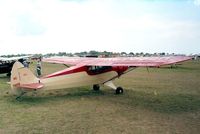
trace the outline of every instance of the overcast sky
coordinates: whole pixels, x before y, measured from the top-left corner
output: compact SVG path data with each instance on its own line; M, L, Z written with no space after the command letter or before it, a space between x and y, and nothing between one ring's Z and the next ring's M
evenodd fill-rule
M30 53L68 52L75 52L95 50L99 51L134 52L148 52L152 53L156 52L179 53L184 53L188 54L195 53L200 53L200 0L0 0L0 55L7 54Z

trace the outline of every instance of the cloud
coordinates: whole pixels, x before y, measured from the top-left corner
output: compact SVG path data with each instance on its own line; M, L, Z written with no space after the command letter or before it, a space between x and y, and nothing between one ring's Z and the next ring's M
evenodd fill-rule
M165 51L168 52L188 52L187 43L191 46L195 46L195 42L198 42L200 38L199 36L200 23L192 20L180 20L176 18L172 19L162 16L163 14L158 11L151 13L148 9L154 9L150 3L146 4L136 1L135 3L121 2L113 0L88 0L82 1L67 0L63 1L53 0L36 0L32 1L22 0L13 3L11 0L3 1L0 0L0 43L3 49L0 49L0 54L25 53L43 53L64 51L69 52L74 52L94 50L105 51L112 51L155 52ZM200 50L196 49L194 50L198 51Z
M194 0L194 4L198 6L200 6L200 0Z
M42 25L37 22L38 21L31 20L34 19L29 16L30 15L24 14L26 15L21 15L17 16L16 21L16 35L25 36L31 36L43 34L45 31L45 27L41 26Z

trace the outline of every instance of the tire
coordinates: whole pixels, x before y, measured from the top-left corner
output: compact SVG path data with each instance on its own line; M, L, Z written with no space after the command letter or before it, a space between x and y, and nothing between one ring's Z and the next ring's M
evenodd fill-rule
M123 94L123 88L121 87L117 87L116 92L116 94Z
M99 91L100 90L100 86L98 84L94 84L96 85L93 85L93 90L95 91Z

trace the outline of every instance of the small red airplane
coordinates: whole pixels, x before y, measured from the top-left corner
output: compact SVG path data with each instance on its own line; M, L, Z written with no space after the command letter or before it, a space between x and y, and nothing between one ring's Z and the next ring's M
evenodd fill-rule
M12 69L11 74L11 86L12 90L16 93L20 93L20 97L25 93L29 91L46 90L60 89L92 85L94 90L99 90L101 85L105 85L115 90L116 94L120 94L123 93L123 88L115 86L112 81L117 78L129 72L138 67L159 67L165 65L170 65L189 60L191 59L191 57L181 56L172 56L170 57L129 57L123 58L125 57L113 58L84 58L79 57L49 58L43 59L43 62L57 63L60 64L70 65L71 67L65 69L45 76L41 78L37 78L29 69L24 67L20 62L15 62Z

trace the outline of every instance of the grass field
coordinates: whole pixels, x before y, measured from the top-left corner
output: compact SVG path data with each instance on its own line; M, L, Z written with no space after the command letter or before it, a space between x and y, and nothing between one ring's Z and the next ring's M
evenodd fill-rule
M101 91L97 92L91 90L91 87L83 87L70 89L66 89L44 92L38 92L37 95L30 93L23 97L20 101L16 101L14 96L13 96L8 92L10 88L6 82L10 80L4 75L0 75L0 134L15 133L21 134L38 133L46 133L50 134L59 133L63 134L68 133L92 133L103 134L111 133L115 134L119 133L154 134L199 134L200 130L200 61L190 61L184 63L177 68L170 69L169 67L157 68L149 68L149 74L145 68L139 68L129 73L114 81L116 85L124 87L125 90L123 95L115 95L113 90L105 87L101 87ZM66 67L61 65L49 64L43 64L43 73L46 74ZM34 65L31 65L32 70L34 71Z

